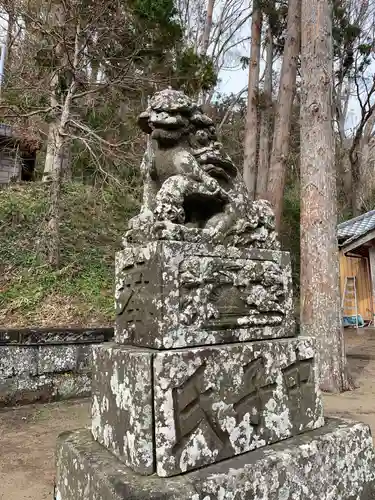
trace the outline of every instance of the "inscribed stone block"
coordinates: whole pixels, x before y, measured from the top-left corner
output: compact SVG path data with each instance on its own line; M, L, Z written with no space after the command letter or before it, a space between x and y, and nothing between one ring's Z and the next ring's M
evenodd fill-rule
M157 351L154 362L154 389L156 464L158 476L169 476L189 471L290 437L324 425L322 403L316 380L314 357L314 344L311 339L299 338L204 347L167 351Z
M279 251L237 248L178 242L159 241L143 245L130 245L116 255L116 321L115 340L119 343L161 349L275 338L290 337L294 335L294 327L290 260L288 254Z
M153 441L152 388L152 351L144 349L137 349L110 344L103 346L94 346L93 351L92 401L92 432L95 439L113 453L122 461L134 470L142 474L149 474L154 473Z

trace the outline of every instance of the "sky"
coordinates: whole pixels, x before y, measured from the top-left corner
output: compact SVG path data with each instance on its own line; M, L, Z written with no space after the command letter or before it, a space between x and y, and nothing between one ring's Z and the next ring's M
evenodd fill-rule
M236 94L240 92L247 84L248 80L248 69L244 70L240 68L234 70L225 70L221 71L219 77L221 81L219 87L219 92L224 92L229 94L232 93Z

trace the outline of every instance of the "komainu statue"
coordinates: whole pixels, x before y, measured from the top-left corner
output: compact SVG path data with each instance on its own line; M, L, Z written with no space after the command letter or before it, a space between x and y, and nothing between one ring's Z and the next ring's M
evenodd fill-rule
M209 242L234 246L277 249L278 245L275 231L274 216L269 204L265 200L251 202L248 198L246 189L238 170L217 140L216 130L213 122L190 98L180 91L169 89L157 93L151 98L148 109L139 116L138 122L141 129L149 135L148 146L141 165L144 185L143 201L140 213L129 222L129 229L124 237L126 242L138 242L158 239L197 242Z

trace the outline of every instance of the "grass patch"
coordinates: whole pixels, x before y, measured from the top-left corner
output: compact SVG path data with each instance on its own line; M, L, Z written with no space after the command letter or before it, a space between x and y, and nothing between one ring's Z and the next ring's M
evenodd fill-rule
M46 223L48 219L48 187L40 183L29 183L21 185L12 185L0 191L0 322L2 327L23 326L88 326L113 324L114 253L121 248L121 238L126 228L127 220L138 210L137 201L128 194L108 188L96 189L90 186L74 183L64 184L61 202L61 265L59 270L54 270L46 263L45 254Z

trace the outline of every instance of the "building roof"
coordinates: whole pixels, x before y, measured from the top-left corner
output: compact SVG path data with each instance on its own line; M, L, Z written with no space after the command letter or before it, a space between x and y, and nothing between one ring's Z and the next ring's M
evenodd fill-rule
M2 123L0 123L0 137L3 137L14 138L15 135L13 130L12 127L6 124Z
M345 246L349 244L362 237L371 231L375 230L375 210L373 210L354 218L344 222L338 225L337 234L339 245L340 247Z
M40 149L41 145L39 138L30 128L24 128L15 126L11 126L7 124L0 122L0 142L6 141L8 143L17 143L22 151L34 152Z

